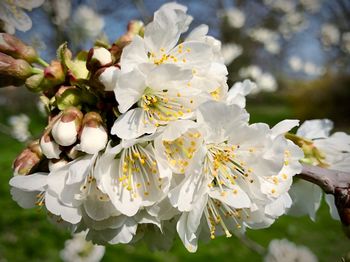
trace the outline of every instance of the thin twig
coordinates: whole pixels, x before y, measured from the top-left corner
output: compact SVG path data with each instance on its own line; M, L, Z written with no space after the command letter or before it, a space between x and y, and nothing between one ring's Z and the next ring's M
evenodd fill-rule
M264 255L266 253L266 249L262 246L253 240L247 237L246 235L242 234L238 234L237 237L241 242L243 244L250 249L260 255Z

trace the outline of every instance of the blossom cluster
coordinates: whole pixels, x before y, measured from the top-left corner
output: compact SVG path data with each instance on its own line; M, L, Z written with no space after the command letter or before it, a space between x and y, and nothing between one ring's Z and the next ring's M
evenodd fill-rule
M32 70L25 83L30 90L42 93L49 115L48 124L41 138L33 143L19 155L14 164L15 175L10 181L12 198L25 208L38 206L47 212L51 221L70 228L74 232L87 231L86 239L98 244L134 243L143 239L150 245L157 248L169 248L176 233L190 252L196 252L199 239L212 239L221 235L241 234L248 228L254 229L268 227L291 206L292 202L288 192L294 175L300 173L302 167L299 161L304 155L301 149L285 137L286 132L298 125L298 120L284 120L272 128L263 123L249 124L249 115L245 109L245 96L255 89L256 85L248 80L236 84L229 90L227 83L227 71L221 52L221 42L208 35L208 27L204 25L199 26L183 37L192 20L184 6L174 3L168 3L155 12L153 21L145 26L140 22L132 21L128 27L128 32L112 45L97 45L88 52L81 52L74 59L65 44L58 51L58 61L54 61L43 70Z

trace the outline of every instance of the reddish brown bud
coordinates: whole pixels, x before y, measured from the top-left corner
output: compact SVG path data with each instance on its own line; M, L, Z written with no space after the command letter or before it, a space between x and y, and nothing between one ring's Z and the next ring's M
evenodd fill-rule
M24 60L20 59L14 59L14 58L3 53L0 53L0 75L5 75L14 77L20 79L25 79L32 75L33 73L33 69L29 63Z
M56 85L64 82L65 78L65 73L62 64L58 61L54 61L56 60L52 61L50 65L44 69L44 77L48 80L56 84Z
M34 48L27 45L19 39L12 35L5 33L0 33L0 52L7 54L13 57L18 59L22 59L30 63L34 62L38 59L38 55L35 49Z
M42 153L40 146L38 141L33 141L27 148L23 150L15 160L13 164L14 175L28 175L32 173L34 169L38 166L43 156Z

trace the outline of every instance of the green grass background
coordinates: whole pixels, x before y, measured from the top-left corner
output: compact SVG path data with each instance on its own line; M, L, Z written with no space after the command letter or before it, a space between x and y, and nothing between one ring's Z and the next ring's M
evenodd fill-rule
M11 166L12 162L18 153L23 149L24 145L9 137L0 133L0 251L0 262L9 261L60 261L59 252L64 246L64 241L70 237L69 233L57 228L48 221L44 212L36 209L28 210L22 209L11 199L8 182L12 175ZM254 231L250 229L247 233L249 237L266 248L272 239L286 238L298 244L308 246L317 256L320 261L339 261L350 252L350 242L343 233L339 222L332 220L329 214L328 207L323 203L318 213L316 224L307 217L299 218L284 216L277 220L275 224L267 229ZM198 251L194 254L189 254L177 237L172 248L169 252L150 252L144 244L139 244L135 246L121 245L107 246L103 261L262 261L261 257L250 250L234 237L228 239L224 237L219 237L207 243L200 243ZM248 104L248 110L252 115L251 122L263 121L273 125L280 120L292 116L290 108L283 104L269 103L269 106L253 102ZM32 119L30 129L33 134L39 135L46 121L35 110L25 111ZM13 112L0 107L0 121L5 124L8 118Z

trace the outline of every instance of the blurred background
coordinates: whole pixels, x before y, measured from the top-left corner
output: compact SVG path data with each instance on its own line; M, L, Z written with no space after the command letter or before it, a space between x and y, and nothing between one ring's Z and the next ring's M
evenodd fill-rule
M248 98L247 109L251 114L251 122L262 121L272 125L285 118L296 118L302 120L318 118L328 118L334 121L336 130L350 131L350 0L214 0L208 1L188 0L178 2L188 7L188 13L193 16L192 29L201 24L207 24L210 29L208 34L222 40L222 50L229 73L229 86L238 81L249 78L257 83L259 90ZM26 90L9 86L0 90L0 167L2 171L0 178L0 200L1 204L0 221L0 261L60 261L60 252L64 247L64 240L71 238L68 232L58 229L47 221L44 210L23 210L11 199L8 182L12 175L11 163L30 138L39 136L45 126L45 116L39 98ZM125 32L129 20L139 19L146 23L152 20L153 12L168 1L160 0L45 0L43 5L30 11L25 10L32 23L32 27L24 32L16 30L15 35L38 50L46 62L55 58L57 46L67 41L71 50L89 49L98 38L112 43ZM270 229L248 232L249 237L264 247L273 239L287 238L295 243L306 246L315 253L320 261L338 261L350 255L350 242L346 239L338 222L331 219L324 202L314 223L307 217L298 218L283 216ZM189 254L178 239L170 252L151 252L144 245L132 246L122 245L108 246L103 261L127 261L136 259L142 261L201 261L205 259L219 259L223 261L258 261L262 258L235 238L223 238L200 244L198 253ZM8 26L2 18L10 1L0 0L0 30L8 30Z

